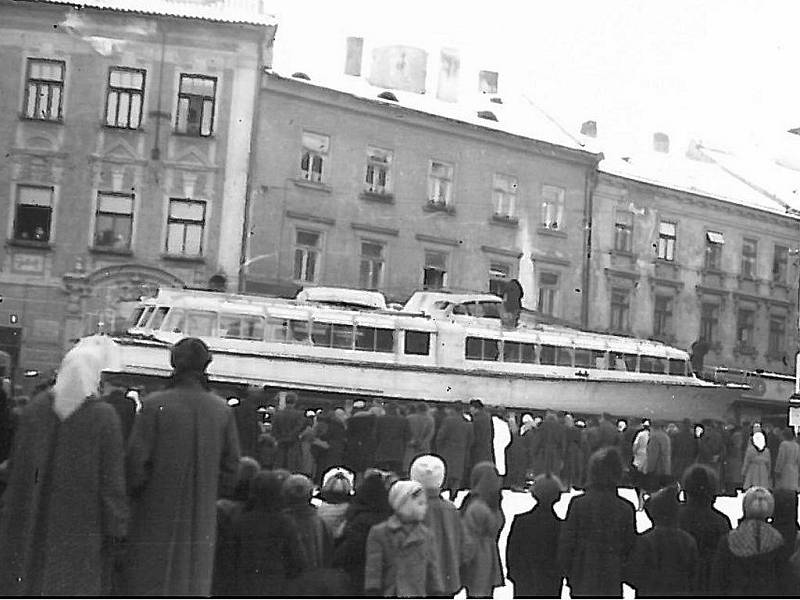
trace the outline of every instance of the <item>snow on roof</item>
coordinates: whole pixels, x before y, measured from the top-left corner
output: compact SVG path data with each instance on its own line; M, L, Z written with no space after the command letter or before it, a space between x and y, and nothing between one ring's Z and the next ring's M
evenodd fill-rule
M149 15L156 15L196 19L228 23L236 23L258 25L272 25L276 23L275 16L256 10L257 3L250 0L33 0L42 3L67 5L80 8L84 7Z
M472 98L451 103L437 99L434 94L422 94L374 86L361 77L343 75L339 76L318 76L312 73L309 81L275 71L270 71L273 76L333 90L371 101L412 110L522 137L577 151L585 152L588 158L591 154L580 140L524 95L502 96L500 104L491 100L497 96L477 94ZM380 94L390 90L398 101L382 98ZM482 111L492 112L497 120L489 118L477 116Z

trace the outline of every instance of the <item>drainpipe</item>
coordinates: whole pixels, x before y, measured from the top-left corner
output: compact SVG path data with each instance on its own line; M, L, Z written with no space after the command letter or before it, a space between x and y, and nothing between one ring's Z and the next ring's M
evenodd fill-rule
M604 158L600 153L591 167L586 169L584 208L584 242L582 267L581 325L582 329L588 329L589 325L590 290L591 276L592 236L593 212L593 200L594 192L597 182L597 170L599 162Z

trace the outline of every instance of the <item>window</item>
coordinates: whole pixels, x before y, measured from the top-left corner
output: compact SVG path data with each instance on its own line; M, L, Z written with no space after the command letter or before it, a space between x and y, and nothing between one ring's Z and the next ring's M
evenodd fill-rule
M515 217L516 207L517 178L500 174L495 174L493 182L493 200L494 214L500 217L511 218Z
M203 252L203 237L205 225L206 207L206 202L198 200L169 199L168 232L166 246L166 253L172 255L201 256Z
M772 278L775 283L786 283L787 279L788 263L788 248L784 246L776 245L775 244L774 251L772 273Z
M629 253L632 249L633 223L633 214L629 212L617 210L615 216L614 250Z
M606 352L602 350L583 348L574 348L574 366L582 368L603 369L607 369L607 364Z
M719 314L719 304L705 302L701 304L700 338L705 340L709 344L713 344L718 340Z
M674 261L675 254L676 234L676 223L673 222L661 221L659 225L659 236L657 253L657 257L663 260Z
M312 326L311 335L312 343L316 346L329 347L345 349L352 349L354 341L354 330L352 325L340 324L335 324L320 322L315 322Z
M737 335L736 340L739 347L752 348L754 345L755 311L748 308L739 308L737 315Z
M709 270L717 271L721 270L721 257L724 240L723 236L720 232L706 231L706 245L705 268Z
M622 288L612 288L611 297L611 318L610 329L617 331L627 331L629 327L630 295L629 290Z
M28 118L41 120L58 121L62 120L63 93L65 77L65 61L32 58L27 60L27 73L24 114Z
M558 293L559 278L558 274L546 272L542 272L539 277L538 304L538 309L540 313L548 315L554 315Z
M294 257L293 277L296 281L307 282L316 282L319 276L321 248L321 234L318 232L302 230L296 230Z
M300 166L300 174L302 179L313 182L319 183L323 181L324 163L327 159L329 150L330 140L328 136L318 134L304 131L302 137L302 150Z
M430 168L428 191L428 201L432 204L444 206L450 205L452 201L452 190L453 166L445 163L435 161L431 161Z
M423 272L423 289L440 289L446 287L447 283L447 254L443 252L433 251L425 251L425 262Z
M565 189L545 184L542 188L542 213L541 215L542 227L546 229L557 230L563 229L563 225L562 221L564 208Z
M393 155L391 151L375 147L368 147L367 152L367 161L365 187L366 192L378 194L388 194L391 190L391 181L390 174Z
M489 272L489 293L502 297L504 293L505 287L510 275L510 266L505 263L490 263Z
M481 360L494 361L498 360L499 352L499 340L474 337L467 337L465 343L465 356L467 360Z
M392 329L378 328L363 326L356 326L355 349L365 351L388 352L393 352L394 348L394 332Z
M178 101L176 131L184 134L207 137L213 134L215 102L217 78L208 76L181 74L180 79Z
M654 305L654 318L653 333L655 337L664 338L672 334L673 304L673 296L656 295Z
M504 341L503 348L503 362L510 362L525 363L536 364L536 356L535 345L528 343L524 343Z
M17 189L17 199L14 232L14 240L29 240L43 242L49 242L51 235L51 225L53 205L53 187L47 187L20 185Z
M640 362L639 373L666 374L666 370L668 365L666 358L652 356L640 355Z
M768 352L768 356L781 356L785 353L786 343L786 320L784 316L776 315L771 315L769 323Z
M385 262L384 259L384 246L381 242L367 241L361 241L361 253L359 279L360 287L363 289L373 290L382 287Z
M131 129L138 129L141 121L145 80L145 70L120 67L111 67L109 73L106 108L106 126Z
M743 240L742 252L741 273L742 278L753 279L756 277L757 269L757 240L745 238Z
M95 221L95 233L94 244L97 247L127 250L131 247L134 196L127 194L105 193L98 193Z
M405 342L404 353L408 355L428 355L430 351L431 333L425 332L406 330L405 333Z
M220 337L227 338L251 340L263 340L265 330L263 317L255 315L220 315L219 322Z

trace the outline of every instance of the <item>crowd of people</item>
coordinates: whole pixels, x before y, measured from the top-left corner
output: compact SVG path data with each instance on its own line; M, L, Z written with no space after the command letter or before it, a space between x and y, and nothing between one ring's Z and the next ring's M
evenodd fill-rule
M246 402L235 408L210 390L205 371L213 357L201 339L185 338L171 349L171 385L131 405L123 389L99 380L102 369L114 369L118 351L108 339L85 339L66 354L53 385L37 394L17 415L0 510L0 595L101 596L298 596L451 597L465 589L468 597L488 597L509 578L516 597L560 597L565 579L572 596L621 596L624 582L641 597L686 596L796 596L800 587L797 519L800 449L792 431L745 424L640 422L635 428L604 413L595 422L553 412L517 415L485 407L480 400L433 409L423 402L410 407L357 401L351 405L304 411L292 392L260 412ZM504 558L498 542L507 523L502 507L502 488L530 489L536 505L511 521ZM736 528L713 506L718 494L744 490L742 519ZM563 493L579 490L562 521L553 509ZM617 495L621 484L637 488L639 507ZM636 509L645 511L653 527L637 535Z

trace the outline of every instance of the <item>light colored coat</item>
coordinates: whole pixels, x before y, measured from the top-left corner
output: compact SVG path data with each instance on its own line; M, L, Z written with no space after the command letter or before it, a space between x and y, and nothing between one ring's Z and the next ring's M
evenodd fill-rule
M743 487L746 490L753 486L759 486L771 488L770 468L771 464L770 451L766 448L760 452L754 447L752 443L749 443L746 450L742 470L743 480L744 478Z
M800 487L800 446L794 440L785 440L781 442L776 458L774 470L775 474L775 489L786 489L797 491Z

